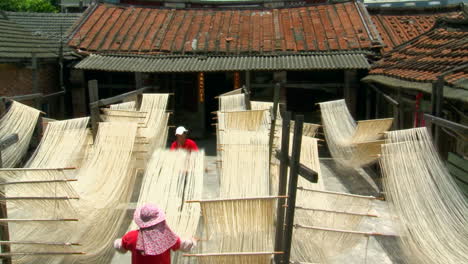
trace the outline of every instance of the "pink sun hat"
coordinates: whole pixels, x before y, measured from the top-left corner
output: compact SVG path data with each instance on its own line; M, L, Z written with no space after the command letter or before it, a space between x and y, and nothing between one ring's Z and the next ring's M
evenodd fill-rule
M146 255L158 255L163 253L175 245L179 238L169 227L166 223L164 212L157 206L150 204L146 204L136 209L134 216L134 220L140 228L137 240L136 249L143 252Z
M147 228L158 224L166 220L166 217L162 209L152 204L146 204L137 208L135 211L134 216L134 220L137 225L141 228Z

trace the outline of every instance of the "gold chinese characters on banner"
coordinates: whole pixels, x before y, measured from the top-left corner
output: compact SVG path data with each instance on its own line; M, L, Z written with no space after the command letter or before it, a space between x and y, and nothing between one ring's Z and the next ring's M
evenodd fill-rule
M204 74L203 72L199 72L198 75L198 95L199 101L200 103L204 103L205 92L204 81Z

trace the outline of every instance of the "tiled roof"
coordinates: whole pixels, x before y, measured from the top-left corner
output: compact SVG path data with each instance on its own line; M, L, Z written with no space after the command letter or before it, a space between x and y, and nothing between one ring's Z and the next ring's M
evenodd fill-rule
M365 55L360 53L353 53L345 54L341 53L335 54L320 54L322 55L313 54L270 56L181 56L159 55L148 56L130 55L89 55L74 67L78 69L110 71L133 72L205 72L228 71L251 70L305 70L356 69L368 69L370 66Z
M350 2L335 4L323 4L294 8L268 9L166 9L99 5L75 31L69 45L80 50L96 53L129 53L152 54L166 53L181 54L194 53L217 54L250 54L284 52L368 50L380 45L377 32L372 30L370 18L362 4Z
M372 20L380 33L382 40L385 44L384 51L388 51L395 47L428 31L433 27L437 19L443 17L460 17L463 12L463 7L460 5L444 8L380 8L368 8Z
M73 25L80 17L82 13L44 13L22 12L6 12L7 17L11 20L22 26L30 31L35 35L41 36L54 39L59 40L61 36L65 37L70 29Z
M83 6L87 6L91 4L92 2L92 0L61 0L60 3L60 5L67 7L79 7L80 5L80 1L81 1Z
M0 12L0 60L24 58L31 58L33 53L35 53L37 58L56 58L58 53L58 46L55 40L43 38L39 36L35 36L28 30L14 22L6 18L6 15Z
M435 82L438 76L445 72L456 69L461 66L465 66L465 68L453 72L447 75L444 79L447 86L463 89L466 91L465 96L468 96L468 61L468 20L464 19L457 22L442 21L430 31L421 35L415 39L388 52L384 58L376 63L372 68L369 74L389 77L414 82L423 82L428 83Z

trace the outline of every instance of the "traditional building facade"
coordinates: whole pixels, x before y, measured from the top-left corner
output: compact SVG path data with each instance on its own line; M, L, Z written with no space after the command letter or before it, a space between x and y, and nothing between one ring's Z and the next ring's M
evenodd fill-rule
M85 57L75 68L84 72L83 83L91 79L98 79L100 86L100 96L104 97L134 89L142 85L158 86L161 90L175 92L176 123L192 123L192 129L202 134L210 129L210 112L217 109L216 96L244 84L251 92L254 100L272 101L275 72L286 72L281 97L289 109L299 113L305 113L308 119L318 118L315 103L323 100L346 97L353 112L359 114L358 100L365 100L358 89L360 77L364 77L370 65L369 61L383 45L364 6L356 2L351 1L343 3L311 5L293 8L189 8L179 9L141 6L99 5L92 7L76 27L68 44ZM204 87L204 99L199 98L199 88ZM200 75L204 81L202 87Z

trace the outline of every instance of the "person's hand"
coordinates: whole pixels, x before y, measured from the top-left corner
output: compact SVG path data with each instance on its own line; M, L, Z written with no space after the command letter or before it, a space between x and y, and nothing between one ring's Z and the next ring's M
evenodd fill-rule
M113 245L116 250L121 253L125 253L127 250L122 247L122 239L117 239L114 241L114 245Z

